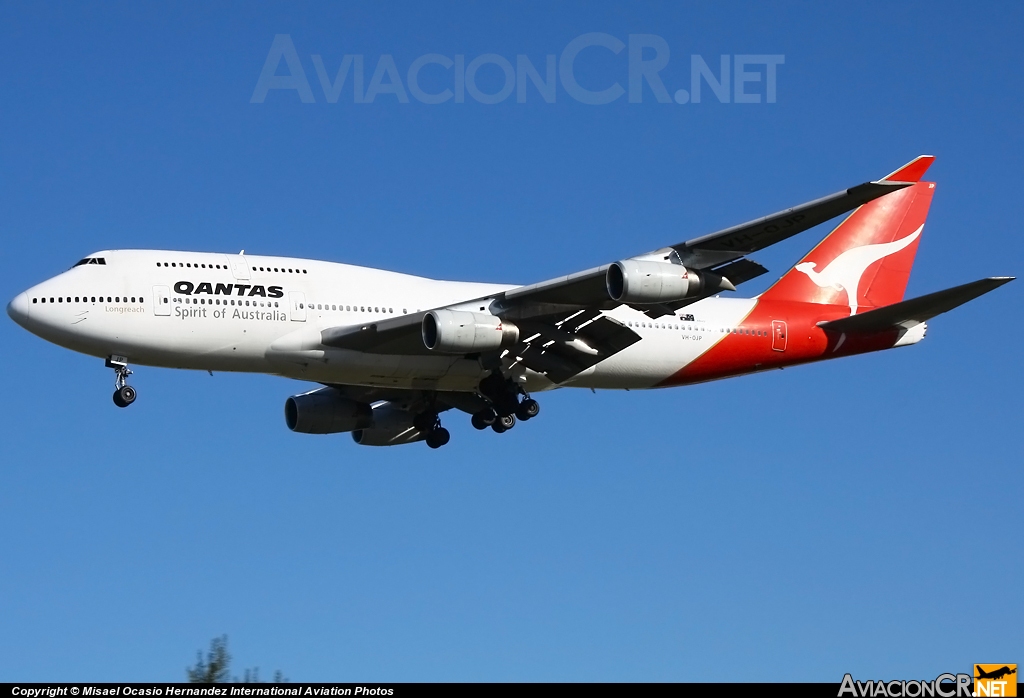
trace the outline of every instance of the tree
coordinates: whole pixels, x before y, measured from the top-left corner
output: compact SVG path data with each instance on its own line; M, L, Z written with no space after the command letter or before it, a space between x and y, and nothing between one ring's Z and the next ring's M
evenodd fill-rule
M189 683L219 683L229 681L229 669L231 657L227 649L227 635L222 635L211 640L210 649L204 662L201 650L197 652L197 661L195 667L186 669Z
M227 648L228 640L226 634L211 640L210 648L204 661L202 651L197 651L197 661L194 667L186 669L188 683L221 683L231 681L230 672L231 656ZM251 669L244 669L243 678L234 677L234 681L244 683L260 683L258 666ZM287 683L288 679L284 677L281 671L277 670L274 675L272 683Z

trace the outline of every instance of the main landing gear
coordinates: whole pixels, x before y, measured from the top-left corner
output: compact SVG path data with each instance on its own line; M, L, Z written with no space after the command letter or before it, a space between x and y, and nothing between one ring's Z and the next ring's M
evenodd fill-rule
M116 376L115 381L115 391L113 394L113 402L119 407L124 408L131 404L136 400L137 394L136 390L127 383L127 377L133 373L127 366L127 358L115 355L108 358L105 363L108 368L112 368L115 372Z
M514 427L517 420L525 422L539 414L540 407L538 402L529 397L518 384L503 377L500 372L496 371L480 382L480 392L494 405L472 415L472 424L478 431L489 427L497 433L503 433ZM521 394L523 399L519 400Z
M437 414L433 412L425 412L416 416L413 421L414 426L419 430L427 432L425 439L427 445L432 449L437 449L447 444L450 439L450 434L448 430L441 426L439 418Z

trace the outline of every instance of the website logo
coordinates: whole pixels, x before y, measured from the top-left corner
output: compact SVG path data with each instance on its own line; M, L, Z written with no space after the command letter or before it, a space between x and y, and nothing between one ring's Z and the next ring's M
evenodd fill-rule
M993 696L1006 697L1017 696L1017 664L974 664L974 697L986 697Z

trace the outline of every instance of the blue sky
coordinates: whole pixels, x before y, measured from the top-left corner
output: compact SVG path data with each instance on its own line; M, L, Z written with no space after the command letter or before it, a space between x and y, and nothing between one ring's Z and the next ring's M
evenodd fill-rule
M347 435L300 437L282 423L283 401L306 386L275 377L137 369L138 403L123 412L111 404L112 376L101 361L52 346L2 319L4 399L0 407L0 680L177 680L212 637L227 632L238 667L281 668L292 680L838 680L848 671L860 678L926 678L981 662L1023 662L1022 603L1021 288L1020 280L931 323L927 340L912 348L687 388L649 392L559 392L542 396L543 416L502 436L472 431L467 417L448 416L448 447L359 448ZM907 293L914 296L979 278L1021 272L1021 7L925 3L835 5L529 4L75 4L7 3L1 5L0 296L7 300L94 250L131 247L287 254L375 266L438 278L525 283L560 275L693 237L884 175L920 153L933 153L937 192ZM590 32L661 36L671 55L661 74L669 94L690 87L690 55L701 55L717 74L720 55L779 55L776 103L766 103L765 81L747 84L762 103L722 103L705 87L700 104L659 103L647 85L640 103L582 104L559 84L552 104L530 85L525 102L400 103L393 93L356 105L349 82L336 103L327 103L311 57L318 54L331 75L346 55L364 55L366 83L382 55L391 55L401 78L419 55L529 57L536 66ZM316 101L303 104L295 90L272 90L261 104L250 100L276 34L289 34ZM591 47L578 54L574 75L587 90L629 83L627 53ZM741 289L758 293L828 231L818 228L755 256L773 272ZM425 91L453 88L450 72L435 64L421 71ZM481 92L497 93L504 74L492 63L476 72Z

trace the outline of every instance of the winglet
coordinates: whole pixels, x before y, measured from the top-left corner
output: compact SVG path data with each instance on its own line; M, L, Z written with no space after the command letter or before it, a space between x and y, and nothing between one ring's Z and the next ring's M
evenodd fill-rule
M921 155L897 170L885 177L882 181L891 181L914 182L920 181L928 169L935 160L935 156L929 155Z

